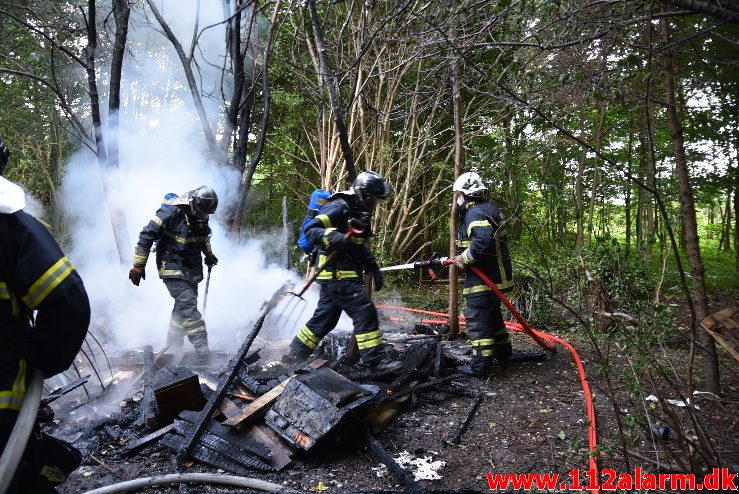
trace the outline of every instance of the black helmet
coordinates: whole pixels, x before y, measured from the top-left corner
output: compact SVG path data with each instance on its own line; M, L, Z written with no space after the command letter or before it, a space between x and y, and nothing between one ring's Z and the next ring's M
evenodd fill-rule
M205 218L216 211L218 204L218 199L217 195L213 189L207 186L202 186L188 193L188 201L191 209L191 213L201 218Z
M3 141L0 135L0 176L4 176L4 171L10 156L9 150Z
M381 199L386 199L392 193L392 189L390 185L382 176L377 173L372 171L368 171L359 174L352 184L352 188L357 197L362 204L367 205L367 198L374 197Z

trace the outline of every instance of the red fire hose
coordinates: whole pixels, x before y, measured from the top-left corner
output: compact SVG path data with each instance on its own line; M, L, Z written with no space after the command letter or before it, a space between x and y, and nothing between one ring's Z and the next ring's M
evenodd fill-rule
M577 368L585 398L586 412L589 421L588 430L588 439L590 455L589 461L590 471L596 473L592 477L595 486L599 485L598 467L597 436L596 420L592 397L582 362L575 348L568 342L558 337L535 329L530 326L505 296L489 278L478 268L474 266L469 266L491 289L516 319L519 323L505 321L505 325L510 329L527 333L543 348L550 351L554 351L556 343L566 348L570 353ZM429 324L448 323L448 314L397 306L377 306L377 308L394 309L440 317L447 317L445 321L426 320L425 323ZM444 264L451 264L454 260L447 260Z

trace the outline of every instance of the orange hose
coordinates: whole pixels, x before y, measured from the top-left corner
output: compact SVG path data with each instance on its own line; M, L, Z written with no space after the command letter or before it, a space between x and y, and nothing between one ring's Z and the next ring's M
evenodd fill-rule
M589 385L582 362L575 348L568 342L556 336L532 328L518 312L506 297L484 273L472 265L472 270L485 282L520 323L505 321L505 325L512 330L529 334L539 345L548 350L553 351L556 343L566 348L570 353L577 368L585 399L586 411L589 423L588 428L588 440L590 455L589 461L590 471L595 473L591 478L591 483L595 486L599 486L596 417ZM377 308L390 309L395 309L447 318L445 321L427 320L422 322L429 324L446 324L448 320L448 314L398 306L377 306Z

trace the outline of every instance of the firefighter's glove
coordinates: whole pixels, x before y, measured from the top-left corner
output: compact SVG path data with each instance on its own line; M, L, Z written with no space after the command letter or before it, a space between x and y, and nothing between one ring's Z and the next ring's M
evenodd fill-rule
M454 260L455 266L459 269L463 270L465 267L463 256L462 254L458 255L454 258Z
M377 269L373 271L372 272L374 288L375 291L379 291L383 288L384 284L384 281L382 272L378 269Z
M212 252L208 252L205 256L204 262L207 267L211 268L217 264L218 263L218 259Z
M331 247L338 251L343 251L347 249L351 244L351 238L337 231L332 231L329 235L329 243Z
M138 265L134 265L132 269L130 270L129 274L129 278L134 285L139 286L141 279L145 279L145 271L144 266Z

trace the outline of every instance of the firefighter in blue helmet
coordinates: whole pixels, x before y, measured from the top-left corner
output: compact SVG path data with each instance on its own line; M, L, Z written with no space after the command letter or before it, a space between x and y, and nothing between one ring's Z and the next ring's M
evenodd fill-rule
M133 267L129 273L129 278L136 287L145 276L145 267L153 244L157 241L156 260L159 276L175 300L168 331L167 346L176 351L182 348L184 336L188 337L200 357L205 358L209 353L206 325L197 307L198 283L203 280L202 256L209 269L219 261L212 251L210 241L209 215L215 213L219 201L214 190L207 186L202 186L179 197L170 197L165 205L158 210L155 216L141 231L134 255Z
M305 235L313 245L319 246L317 268L322 270L316 280L320 287L320 297L314 313L310 320L301 327L291 343L287 361L305 361L324 336L334 329L343 310L351 317L362 364L378 371L390 370L399 367L399 363L390 361L385 354L377 310L365 288L363 274L367 273L373 276L375 289L379 291L383 286L383 279L375 258L366 242L372 235L370 224L371 216L380 201L388 198L391 193L391 187L385 179L375 172L362 172L354 181L350 190L339 192L331 196L315 218L310 221L305 229ZM363 232L347 236L351 222L362 226ZM328 256L337 250L337 254L330 264L326 264Z
M486 283L468 267L475 266L490 278L503 293L512 287L512 267L505 226L498 207L489 197L489 191L478 174L474 172L468 172L459 176L452 187L456 197L459 222L458 246L464 250L455 258L455 265L465 272L463 295L466 301L465 317L469 340L472 346L472 359L471 364L459 367L458 371L468 375L481 376L490 372L495 359L503 365L511 358L512 346L501 312L501 302Z
M31 369L39 369L45 377L50 377L67 369L78 352L86 335L90 319L90 307L86 291L79 275L47 229L37 220L23 211L26 201L23 189L2 177L9 158L8 148L0 137L0 326L3 332L3 343L0 347L0 449L5 448L25 394L27 382ZM7 492L56 492L46 474L57 470L46 463L37 430L30 438L24 457Z

